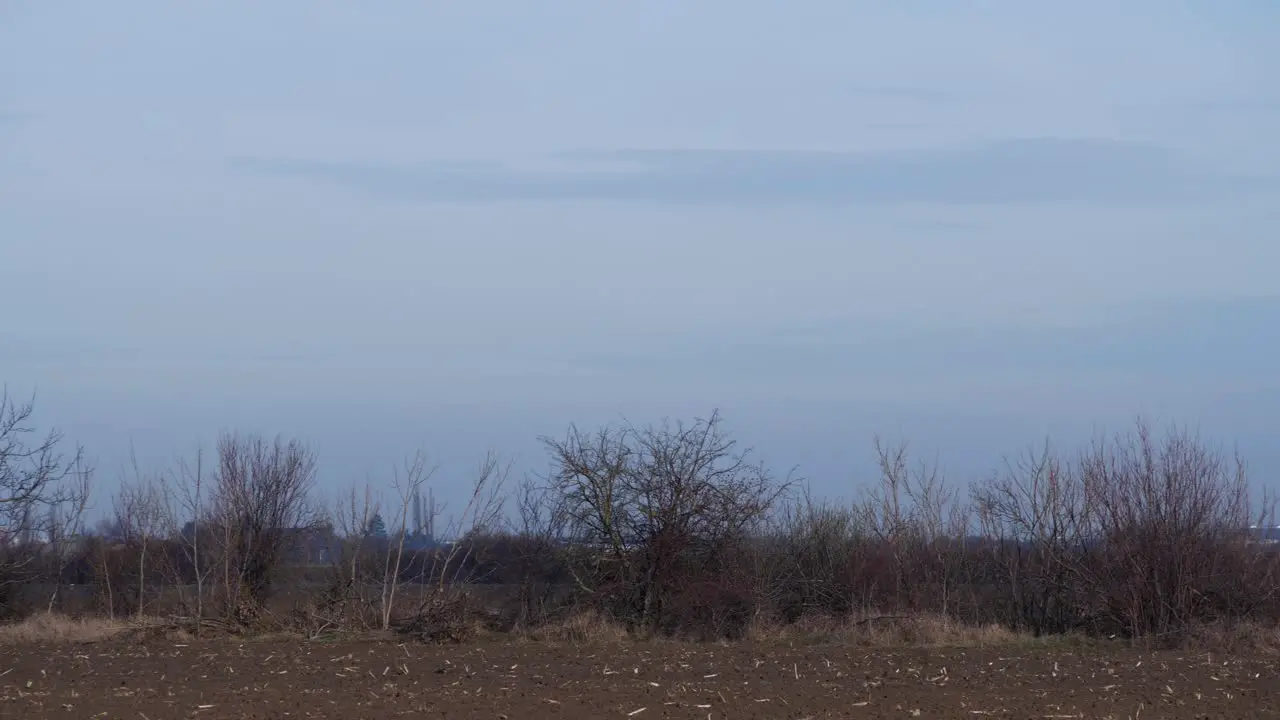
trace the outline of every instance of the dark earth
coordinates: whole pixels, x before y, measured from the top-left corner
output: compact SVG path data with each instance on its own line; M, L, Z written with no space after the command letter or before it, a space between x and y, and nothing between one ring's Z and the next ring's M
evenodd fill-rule
M473 718L889 718L1280 718L1280 663L1275 659L1170 651L1052 647L885 650L834 644L750 644L698 645L669 642L572 645L485 642L460 647L380 642L220 641L114 640L92 644L10 645L0 648L0 718L125 718L136 720L175 718L383 718L406 717Z

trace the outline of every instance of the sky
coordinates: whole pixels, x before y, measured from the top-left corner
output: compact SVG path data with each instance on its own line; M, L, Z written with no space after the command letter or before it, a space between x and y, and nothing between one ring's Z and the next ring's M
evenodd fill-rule
M848 497L870 477L872 434L907 442L964 484L1048 435L1065 448L1133 422L1181 423L1242 450L1260 484L1280 476L1280 332L1280 201L1280 6L1259 0L1084 2L645 1L441 2L0 0L0 269L7 298L0 328L0 381L18 398L36 393L40 421L84 444L108 493L132 447L147 466L163 467L231 429L301 438L318 450L322 491L387 479L397 461L421 448L437 462L437 496L454 501L487 448L503 452L517 476L546 468L537 437L624 419L639 423L723 412L728 430L781 474L793 466L821 495Z

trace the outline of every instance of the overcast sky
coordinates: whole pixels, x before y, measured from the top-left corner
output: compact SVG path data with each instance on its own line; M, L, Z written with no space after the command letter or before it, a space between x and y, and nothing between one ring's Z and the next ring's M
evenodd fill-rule
M422 446L439 460L444 498L490 445L510 455L519 471L543 466L535 437L625 416L639 422L723 411L731 429L779 470L795 465L822 493L847 495L869 468L871 432L908 439L963 481L1050 433L1068 446L1135 417L1186 423L1245 449L1260 480L1280 472L1280 245L1275 241L1280 211L1280 5L1264 1L913 2L709 0L474 2L272 0L69 2L2 0L0 4L0 271L6 298L0 326L0 381L22 398L37 390L41 417L84 443L109 484L134 443L147 463L166 463L229 428L301 436L319 449L325 489L388 473L397 458Z

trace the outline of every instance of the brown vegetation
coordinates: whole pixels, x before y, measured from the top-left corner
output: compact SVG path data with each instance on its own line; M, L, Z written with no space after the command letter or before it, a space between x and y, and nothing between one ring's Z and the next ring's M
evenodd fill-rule
M852 504L837 504L816 498L791 476L777 478L726 435L720 417L643 427L626 425L544 439L552 470L506 494L509 467L492 453L477 468L466 504L454 514L447 544L423 533L440 509L424 519L420 495L432 476L425 455L414 455L395 476L393 502L384 505L375 487L353 488L329 508L314 493L315 454L295 441L226 435L208 468L202 455L170 472L134 473L114 494L114 515L94 533L78 532L89 481L77 452L61 456L56 432L34 447L24 446L31 407L2 402L0 412L0 581L2 610L11 619L51 610L107 620L91 627L116 627L115 619L152 617L190 633L289 630L314 638L366 631L397 632L428 640L460 640L482 632L574 641L634 635L705 639L843 637L857 644L982 644L1049 636L1123 638L1155 643L1260 644L1280 627L1280 552L1249 528L1270 519L1269 508L1252 504L1243 464L1178 429L1157 438L1145 425L1067 455L1045 445L968 488L949 483L934 465L914 461L906 447L874 443L881 477Z

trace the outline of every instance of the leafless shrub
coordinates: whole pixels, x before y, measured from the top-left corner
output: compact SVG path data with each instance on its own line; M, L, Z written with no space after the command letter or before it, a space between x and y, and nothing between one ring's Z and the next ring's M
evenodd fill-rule
M868 491L857 509L861 524L887 555L892 569L891 603L896 607L947 614L958 579L955 574L963 557L963 542L970 528L969 508L955 488L948 484L936 463L919 461L912 465L907 443L890 446L877 437L873 444L880 472L879 482Z
M793 622L808 616L844 618L880 607L908 613L930 612L945 615L960 614L956 595L969 584L970 552L966 545L970 510L957 491L949 486L936 464L913 463L905 443L890 447L876 437L874 447L880 472L877 481L863 492L862 498L854 505L840 505L817 499L806 492L790 509L783 534L788 570L779 577L784 600L779 607L781 620Z
M1209 446L1185 429L1173 428L1159 441L1141 421L1132 432L1095 442L1079 461L1080 484L1090 513L1082 533L1091 546L1084 564L1087 583L1093 593L1095 621L1130 636L1176 637L1197 623L1210 622L1274 602L1278 591L1273 583L1261 583L1262 577L1245 575L1250 585L1242 585L1240 572L1273 572L1274 560L1247 545L1246 529L1252 520L1245 464Z
M862 523L863 517L851 507L817 499L807 489L798 501L789 507L784 527L780 529L780 542L772 554L781 558L784 570L773 574L770 584L776 587L776 606L782 622L793 623L806 616L821 615L844 617L856 610L875 589L862 584L868 579L866 563L870 532Z
M824 501L807 491L793 495L791 478L777 480L722 432L719 418L641 428L626 424L583 433L572 427L563 440L542 439L549 452L552 471L527 478L515 495L514 514L508 519L504 492L511 465L492 452L477 467L466 502L429 544L414 534L423 527L419 495L432 476L423 455L412 456L390 483L395 495L385 505L373 487L352 488L327 517L316 511L309 500L315 456L300 444L225 435L219 443L216 467L210 473L200 457L161 478L135 471L116 496L111 527L102 530L125 543L71 540L72 526L51 511L85 495L58 493L88 478L57 457L53 443L40 452L13 451L24 446L8 437L1 489L46 483L47 492L7 494L45 512L19 514L0 506L0 556L12 572L52 581L68 588L87 581L104 585L107 611L167 613L173 598L189 616L193 583L196 626L265 627L264 603L293 604L295 628L313 638L330 631L391 630L431 641L461 641L481 627L514 631L518 637L574 639L652 634L697 638L804 637L809 632L870 644L987 644L1049 634L1120 636L1146 641L1238 646L1249 637L1272 637L1280 629L1280 550L1268 542L1275 531L1247 530L1274 517L1272 504L1251 505L1244 464L1179 429L1154 438L1143 424L1130 433L1097 441L1080 454L1059 454L1048 445L1006 462L1000 471L970 487L967 495L948 483L937 464L913 459L906 445L887 445L876 439L879 479L853 505ZM324 550L298 556L290 542L321 537ZM28 426L29 408L3 412L11 428ZM206 600L223 600L224 623L204 617ZM50 581L26 587L43 602ZM268 593L273 580L284 596Z
M1057 456L1047 442L1040 451L1033 450L1016 459L1006 460L1004 471L973 487L972 496L983 535L989 539L991 557L1002 576L999 580L1007 590L999 601L1008 605L1001 619L1018 629L1028 629L1036 634L1065 632L1076 628L1083 619L1080 606L1083 567L1094 511L1077 472Z
M1185 430L1171 429L1163 439L1156 439L1141 421L1133 431L1096 441L1072 463L1065 462L1046 446L1042 452L1031 453L974 489L973 499L1001 577L1007 624L1039 633L1060 633L1074 630L1175 641L1196 626L1246 619L1265 608L1275 612L1277 597L1277 556L1266 547L1250 544L1247 529L1252 519L1244 464L1213 449Z
M511 573L518 588L517 609L512 621L513 627L526 628L538 627L553 619L557 585L566 584L569 578L561 562L560 541L564 535L568 518L562 498L548 493L533 477L526 477L518 489L516 496L516 524L508 541L505 570Z
M462 641L475 629L474 600L469 591L474 583L482 581L486 568L486 553L496 532L502 526L502 515L506 498L504 491L510 472L510 462L503 462L498 453L490 451L477 467L465 505L447 524L446 533L454 538L442 549L431 552L420 564L417 601L413 613L395 623L398 631L429 641Z
M285 442L278 438L271 443L259 436L244 437L228 434L219 439L211 518L218 530L226 608L229 618L243 624L255 620L268 593L273 573L279 565L289 533L309 532L318 527L320 519L308 500L315 474L315 457L310 450L297 441Z
M331 517L338 541L330 561L332 566L328 584L321 593L300 610L301 620L307 633L313 636L328 631L382 627L383 603L380 594L376 597L368 590L373 585L381 593L386 581L382 564L389 549L385 539L372 537L371 529L376 517L380 517L381 505L372 486L366 483L363 487L351 486L335 503Z

